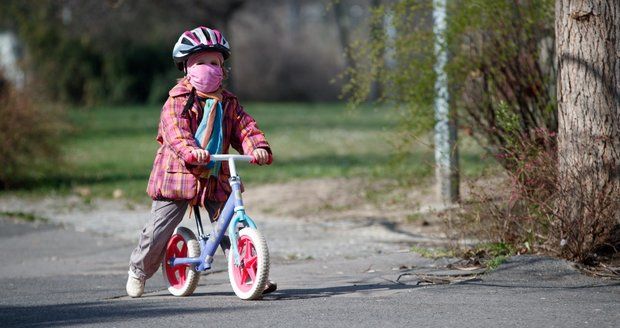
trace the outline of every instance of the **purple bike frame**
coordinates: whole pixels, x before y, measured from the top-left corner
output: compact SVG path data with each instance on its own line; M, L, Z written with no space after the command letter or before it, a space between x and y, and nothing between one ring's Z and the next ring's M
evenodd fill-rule
M212 155L212 160L228 160L231 176L229 181L232 189L232 192L227 201L211 234L204 236L199 236L201 253L199 257L173 258L169 259L169 266L174 266L186 264L195 265L196 271L204 271L210 269L213 261L213 257L225 234L228 229L231 246L235 261L237 264L239 256L237 248L237 240L238 236L236 228L239 223L252 228L256 228L255 224L245 213L243 201L241 195L241 181L236 172L234 159L248 161L252 159L252 156L234 155ZM198 215L197 222L199 231L202 231L200 220Z

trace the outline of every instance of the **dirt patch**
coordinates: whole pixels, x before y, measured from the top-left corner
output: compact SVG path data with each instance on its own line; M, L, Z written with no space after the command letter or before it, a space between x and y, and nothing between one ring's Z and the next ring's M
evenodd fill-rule
M286 217L308 222L351 222L357 225L374 226L390 226L392 230L398 230L418 236L424 236L443 244L447 243L445 231L444 218L438 214L447 207L437 201L434 186L430 185L413 187L405 189L386 182L372 184L362 179L313 179L308 180L253 186L249 186L244 194L244 199L250 215L260 217ZM464 197L468 197L470 187L464 188Z
M447 207L437 200L436 191L433 185L422 185L406 188L399 187L387 182L369 182L359 178L357 179L315 179L253 186L249 186L244 194L244 199L250 211L264 215L316 220L352 219L363 220L388 220L395 223L408 224L432 225L437 224L440 219L436 214ZM462 184L461 191L463 199L470 199L475 190L486 190L500 183L494 179Z
M245 201L251 210L262 214L269 215L319 220L348 219L386 219L405 222L413 214L427 211L434 203L433 191L429 188L417 188L406 193L392 189L386 186L372 186L367 182L360 179L315 179L256 186L252 186L244 193Z

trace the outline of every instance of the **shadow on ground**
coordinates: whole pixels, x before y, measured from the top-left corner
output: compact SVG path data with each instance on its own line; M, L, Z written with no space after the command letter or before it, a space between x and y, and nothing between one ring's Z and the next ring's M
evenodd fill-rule
M369 284L365 285L355 285L315 288L285 289L276 292L268 296L265 296L265 300L275 301L282 300L298 300L318 298L323 298L344 295L348 295L356 293L370 293L382 291L412 289L421 287L421 286L401 284Z
M2 318L1 327L23 326L34 327L48 327L93 324L108 324L112 325L117 322L124 322L149 318L172 316L183 314L204 313L209 311L226 312L243 311L243 307L211 308L202 306L198 307L172 308L161 305L155 305L142 302L134 302L130 304L126 302L95 302L34 306L0 306L0 318Z

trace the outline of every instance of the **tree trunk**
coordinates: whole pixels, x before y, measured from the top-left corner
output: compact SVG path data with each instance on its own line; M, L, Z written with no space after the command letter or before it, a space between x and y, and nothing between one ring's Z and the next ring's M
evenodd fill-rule
M333 10L337 28L342 51L344 51L345 57L345 67L350 67L354 61L350 52L349 46L350 44L349 36L350 28L350 20L341 1L335 1L333 4Z
M374 43L378 42L377 38L383 35L383 25L375 22L370 25L369 40ZM376 77L371 83L371 87L370 92L369 99L373 101L379 99L383 91L379 82ZM380 0L370 0L370 8L375 9L379 7L383 2Z
M620 197L620 62L620 2L613 0L556 0L556 51L558 62L557 98L558 104L558 178L559 193L558 212L564 222L564 242L588 243L588 238L597 238L586 233L577 240L566 240L575 236L572 232L576 228L584 232L596 233L593 220L602 220L612 225L620 221L619 207Z

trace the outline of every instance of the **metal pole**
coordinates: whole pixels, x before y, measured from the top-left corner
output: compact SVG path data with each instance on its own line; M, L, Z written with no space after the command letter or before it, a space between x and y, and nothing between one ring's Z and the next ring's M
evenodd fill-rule
M446 0L433 0L433 18L434 22L433 29L435 37L435 52L436 58L435 71L436 75L435 88L436 95L435 104L435 148L436 176L438 187L438 192L441 202L446 205L451 205L459 201L458 155L456 145L456 126L454 117L450 115L449 99L447 75L445 71L448 56L445 44L446 20Z

